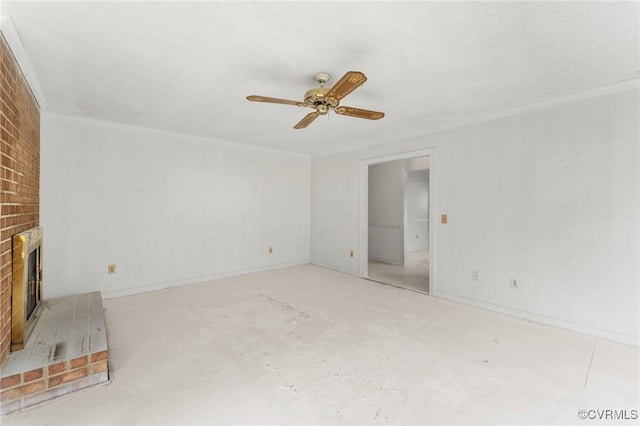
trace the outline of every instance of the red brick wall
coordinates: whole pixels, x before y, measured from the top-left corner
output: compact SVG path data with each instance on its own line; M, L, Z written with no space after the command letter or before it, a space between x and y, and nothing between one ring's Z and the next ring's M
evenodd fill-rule
M40 114L39 107L18 65L1 33L0 34L0 179L1 186L0 200L0 367L6 362L10 350L11 330L11 288L12 284L11 243L13 235L39 225L39 185L40 163Z
M108 361L108 351L101 351L92 354L38 368L25 372L3 377L0 381L0 413L5 414L43 402L100 382L98 379L92 380L91 376L96 377L102 373L102 381L107 381Z

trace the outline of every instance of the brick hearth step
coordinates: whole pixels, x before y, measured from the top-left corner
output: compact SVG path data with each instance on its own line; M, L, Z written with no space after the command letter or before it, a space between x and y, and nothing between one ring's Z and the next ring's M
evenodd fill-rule
M24 349L11 353L7 362L0 373L0 384L1 392L0 413L5 414L31 406L91 386L108 382L108 350L103 305L100 291L45 300L42 313Z

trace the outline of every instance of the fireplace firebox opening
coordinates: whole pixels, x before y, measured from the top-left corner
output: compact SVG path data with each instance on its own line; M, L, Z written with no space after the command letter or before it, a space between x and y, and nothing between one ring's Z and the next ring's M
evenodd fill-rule
M42 308L42 227L36 227L13 236L13 277L12 300L11 351L23 349L35 325Z

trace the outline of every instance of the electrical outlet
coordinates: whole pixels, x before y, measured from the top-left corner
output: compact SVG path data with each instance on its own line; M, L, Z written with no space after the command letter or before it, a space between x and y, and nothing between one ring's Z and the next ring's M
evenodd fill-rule
M352 257L353 259L354 255L354 250L350 250L350 257Z
M268 249L269 254L272 254L273 252L273 247L271 246L269 246Z
M511 277L510 280L510 286L514 288L518 288L518 282L516 278Z
M116 272L116 265L114 264L109 264L108 267L108 274L115 274Z
M474 270L473 272L472 270L472 280L475 281L480 281L479 272Z

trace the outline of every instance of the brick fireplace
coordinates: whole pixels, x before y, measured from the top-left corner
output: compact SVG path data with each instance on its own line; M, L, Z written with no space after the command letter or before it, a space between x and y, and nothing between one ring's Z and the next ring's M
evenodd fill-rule
M42 290L40 286L42 253L39 243L45 239L40 228L39 203L40 157L40 108L2 32L0 32L0 286L0 415L16 411L86 387L108 382L108 352L101 294L97 292L40 301ZM26 286L16 291L13 284L26 277ZM22 318L24 321L18 334L11 326ZM30 300L32 292L37 300ZM33 314L29 323L29 311ZM24 247L20 248L22 236ZM18 304L17 309L12 300Z
M40 135L40 114L39 107L25 79L1 32L0 35L0 148L1 162L0 177L1 181L0 202L0 366L5 364L9 356L11 341L11 299L13 278L12 263L12 239L14 235L39 226Z

